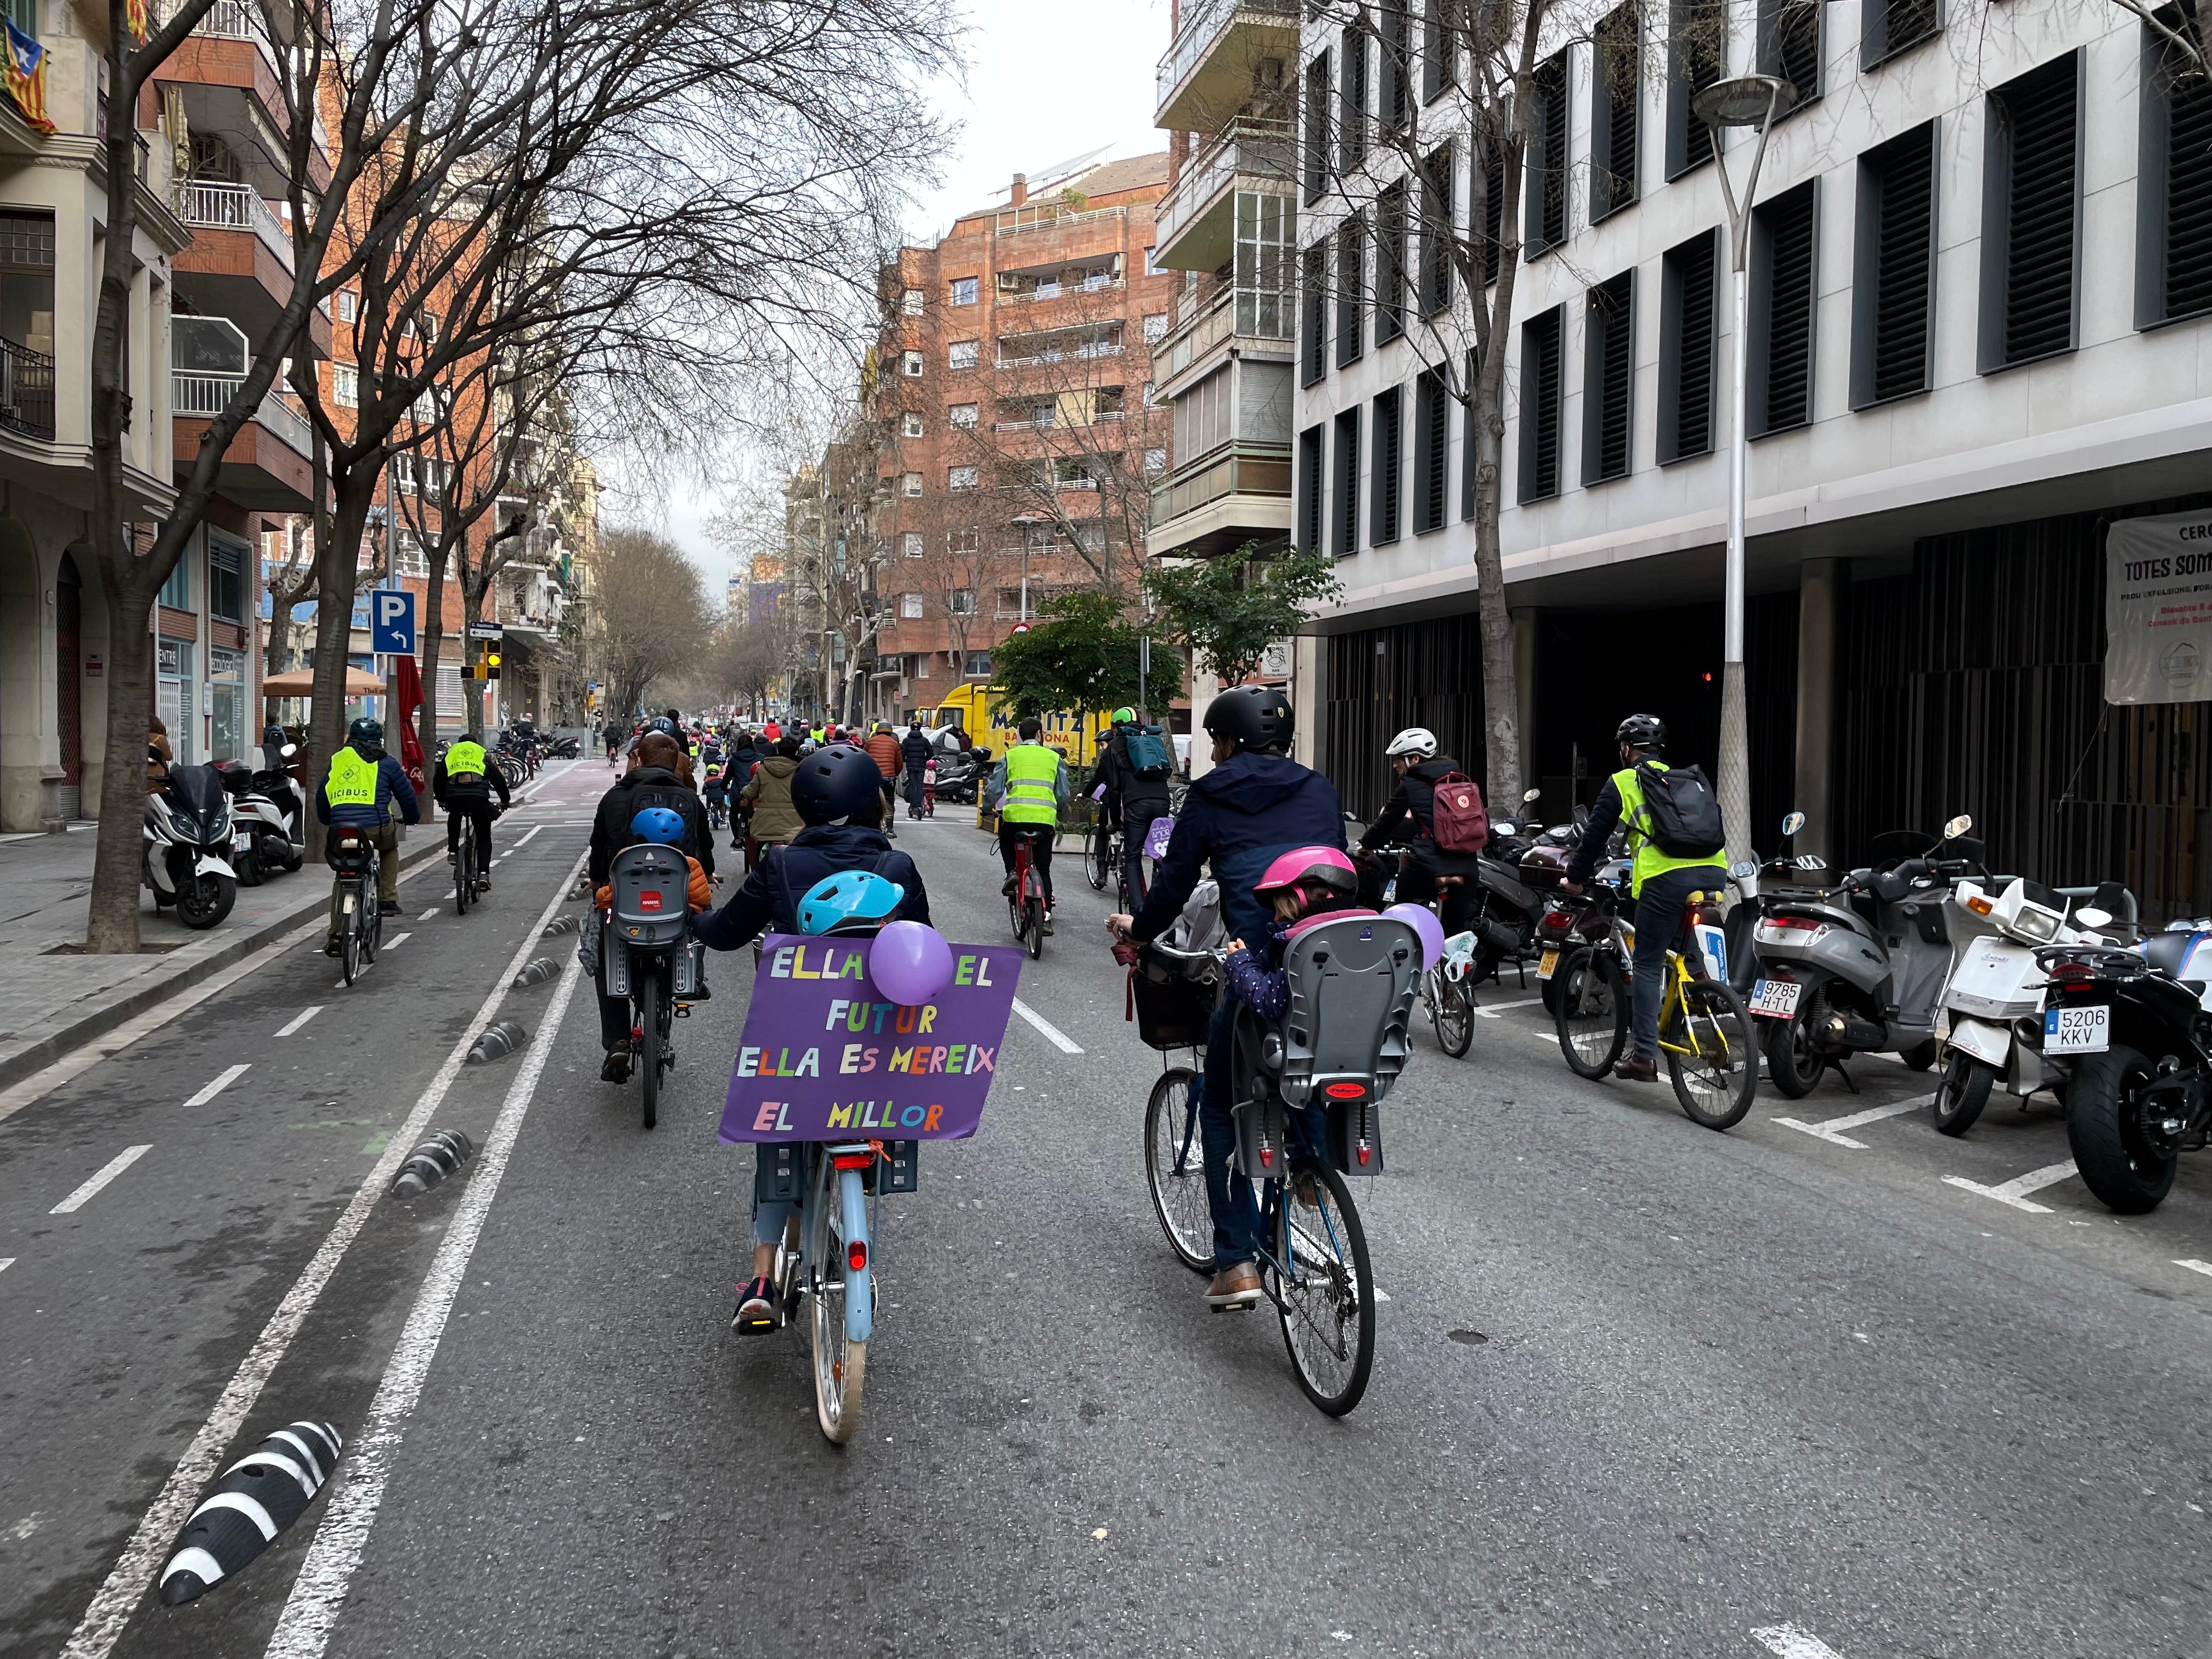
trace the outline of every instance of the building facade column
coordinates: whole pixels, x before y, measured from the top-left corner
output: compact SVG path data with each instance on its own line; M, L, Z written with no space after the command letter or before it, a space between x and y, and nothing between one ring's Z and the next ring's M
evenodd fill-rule
M1793 842L1793 850L1834 860L1832 808L1834 750L1835 662L1841 588L1846 579L1843 560L1831 557L1806 560L1801 565L1794 808L1805 813L1806 823Z
M1540 612L1534 607L1521 607L1510 611L1519 748L1519 770L1524 789L1540 786L1534 775L1537 626ZM1560 803L1539 803L1540 808L1556 819L1567 816L1559 810ZM1505 815L1518 817L1520 810L1517 804L1509 804Z
M1307 768L1317 768L1318 738L1323 703L1322 640L1316 635L1302 634L1292 637L1292 675L1290 695L1295 715L1292 758Z

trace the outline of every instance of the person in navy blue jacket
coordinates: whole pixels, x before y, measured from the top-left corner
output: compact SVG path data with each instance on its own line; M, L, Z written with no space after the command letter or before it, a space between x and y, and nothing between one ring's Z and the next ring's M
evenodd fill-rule
M367 830L379 854L379 908L387 915L398 912L400 846L399 823L413 825L422 821L418 799L400 762L386 752L382 723L365 716L350 722L347 743L334 755L324 783L313 793L317 818L325 826ZM339 955L340 890L334 882L325 955ZM349 779L356 779L373 769L373 783L347 788ZM332 805L331 793L353 797Z
M1287 757L1295 726L1292 707L1278 690L1237 686L1213 699L1204 723L1212 742L1213 768L1193 783L1143 906L1136 914L1109 916L1109 931L1149 942L1171 927L1209 862L1220 891L1224 927L1230 937L1255 941L1267 937L1273 917L1255 887L1275 857L1297 847L1316 845L1344 850L1343 817L1338 793L1328 779ZM1230 1114L1234 1005L1224 997L1212 1018L1200 1091L1200 1114L1217 1269L1206 1298L1215 1309L1250 1307L1263 1295L1256 1269L1258 1216L1249 1182L1233 1179L1229 1166L1236 1139Z

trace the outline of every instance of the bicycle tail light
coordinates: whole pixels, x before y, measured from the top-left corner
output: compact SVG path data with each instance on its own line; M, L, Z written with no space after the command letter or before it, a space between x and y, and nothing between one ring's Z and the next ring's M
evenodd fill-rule
M855 1273L866 1270L868 1264L867 1245L865 1240L856 1238L848 1242L847 1260L849 1269Z

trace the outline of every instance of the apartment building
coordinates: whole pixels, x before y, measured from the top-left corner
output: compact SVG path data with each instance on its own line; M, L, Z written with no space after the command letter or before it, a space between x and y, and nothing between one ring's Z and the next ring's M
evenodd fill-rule
M1972 812L1997 866L2058 882L2126 878L2157 915L2212 911L2212 857L2199 848L2212 800L2212 726L2199 702L2107 700L2107 531L2130 519L2178 538L2212 501L2212 94L2124 8L2036 1L1943 10L1901 0L1844 0L1809 9L1761 3L1569 14L1540 78L1526 199L1504 204L1523 238L1510 332L1502 535L1528 768L1559 817L1608 769L1613 725L1632 708L1667 716L1682 756L1711 762L1717 737L1734 328L1720 167L1742 180L1753 136L1714 137L1690 112L1695 88L1728 74L1783 74L1800 96L1773 131L1750 222L1747 316L1747 674L1755 845L1791 805L1813 815L1798 847L1851 858L1876 831ZM1484 750L1466 417L1411 331L1393 336L1386 192L1437 189L1467 237L1475 177L1494 178L1467 133L1463 66L1424 61L1423 19L1385 5L1376 28L1307 27L1301 46L1301 301L1293 538L1338 555L1346 594L1317 623L1310 669L1321 759L1358 805L1380 799L1382 736L1419 720L1477 767ZM1393 179L1346 138L1387 118L1394 100L1437 146L1425 179Z
M1169 330L1178 277L1156 263L1155 210L1168 184L1165 153L1015 178L1005 199L963 216L934 246L903 248L883 277L885 325L864 398L881 453L877 590L888 614L875 640L868 713L885 719L937 703L963 684L991 675L991 647L1062 592L1103 586L1131 594L1146 544L1150 492L1169 471L1172 418L1153 407L1155 352Z

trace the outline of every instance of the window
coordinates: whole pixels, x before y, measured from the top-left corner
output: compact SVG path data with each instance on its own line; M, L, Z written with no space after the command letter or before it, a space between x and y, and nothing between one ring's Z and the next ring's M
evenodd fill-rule
M921 315L924 309L924 295L921 290L917 289L906 289L902 295L902 312L908 315Z
M1382 0L1381 9L1381 54L1379 118L1382 127L1395 132L1405 127L1410 112L1408 76L1410 46L1410 20L1407 0Z
M1637 200L1640 47L1638 5L1632 0L1607 15L1599 23L1594 39L1591 108L1590 221L1595 223Z
M1815 181L1808 182L1761 205L1753 213L1751 252L1747 431L1755 437L1803 425L1812 419L1816 246Z
M1359 547L1359 410L1356 406L1340 412L1334 420L1332 482L1331 553L1340 559L1357 553Z
M1325 375L1326 308L1328 274L1328 251L1325 242L1317 242L1303 251L1300 359L1303 385L1313 385Z
M948 532L946 539L949 552L955 556L972 556L977 553L980 546L980 532L971 529Z
M397 532L393 551L393 570L396 574L428 577L428 556L421 536L412 530L401 530Z
M931 656L924 654L916 654L912 659L912 666L908 678L915 679L926 679L931 678L930 671L933 659Z
M1367 130L1368 34L1363 21L1345 28L1340 38L1341 61L1339 91L1338 170L1346 175L1362 165L1366 154Z
M919 438L924 435L924 426L922 416L919 412L908 411L902 415L901 429L902 436L907 438Z
M900 615L902 619L921 619L924 615L924 596L918 592L906 592L900 595Z
M1322 539L1322 469L1323 430L1318 424L1299 433L1297 461L1296 540L1301 550L1319 551Z
M2071 53L1990 94L1984 176L1980 368L1986 372L2069 350L2074 343L2079 209L2078 54Z
M1805 4L1803 0L1759 0L1756 46L1758 70L1789 82L1798 97L1793 110L1817 99L1820 94L1823 4ZM1869 10L1881 0L1864 0Z
M1538 68L1533 79L1537 110L1528 156L1524 228L1524 258L1534 258L1566 239L1569 155L1567 51L1564 49Z
M1272 340L1288 340L1291 332L1291 293L1296 216L1287 198L1275 195L1241 190L1235 194L1234 224L1235 332ZM1147 386L1145 402L1151 402L1151 388Z
M1402 179L1383 190L1378 196L1376 212L1375 266L1375 340L1378 347L1404 333L1407 240L1406 186Z
M1717 295L1722 233L1717 228L1704 233L1668 252L1662 262L1659 405L1656 430L1656 459L1662 464L1707 453L1713 447Z
M1561 487L1560 453L1563 335L1563 307L1556 307L1522 325L1520 369L1519 451L1519 501L1525 503L1557 495Z
M1148 246L1144 251L1144 272L1147 276L1170 274L1170 269L1159 265L1157 261L1157 246ZM1118 270L1114 274L1118 277Z
M1862 33L1860 53L1862 71L1871 70L1887 58L1937 33L1941 22L1939 0L1863 0L1861 13Z
M964 653L964 678L988 678L993 672L992 659L988 650L971 650Z
M902 556L908 558L921 558L924 554L924 537L921 532L907 532L901 534L901 550Z
M1147 347L1157 346L1168 331L1169 317L1166 313L1146 314L1143 319L1143 337Z
M2212 311L2212 82L2160 37L2146 38L2138 174L2137 327L2146 327Z
M954 490L973 489L978 486L979 468L973 465L951 466L948 470L948 488Z
M922 353L908 349L902 354L902 373L908 377L920 377L924 372Z
M1692 112L1692 104L1696 93L1720 80L1724 71L1728 24L1726 0L1674 0L1670 14L1669 63L1665 177L1670 180L1712 160L1711 130Z
M192 553L189 543L179 556L159 592L159 603L162 605L179 610L192 610L191 573Z
M1632 469L1632 417L1634 378L1634 272L1632 269L1589 291L1585 318L1583 456L1583 483L1588 486L1626 476Z
M349 364L334 363L332 367L333 400L337 406L343 408L357 408L359 397L359 379L357 367Z
M1329 52L1325 48L1308 63L1305 73L1304 113L1304 199L1309 206L1320 200L1330 178L1328 149L1330 135L1329 103L1331 94Z
M1480 248L1485 286L1496 283L1503 252L1503 212L1505 191L1503 151L1494 144L1486 149L1482 175L1483 210L1480 219L1482 226ZM1474 220L1471 204L1470 222Z
M1433 370L1422 374L1415 383L1415 474L1413 495L1413 527L1416 534L1431 532L1446 524L1449 433L1449 395L1443 376Z
M1453 286L1450 251L1453 201L1453 169L1450 149L1445 145L1431 154L1422 167L1422 214L1421 302L1425 314L1434 314L1451 304Z
M212 617L234 622L245 622L248 613L247 588L247 550L240 545L209 535L209 614Z
M1147 476L1157 476L1165 473L1168 466L1168 450L1163 447L1145 449L1143 456L1143 470Z
M920 497L923 492L922 475L917 471L909 471L902 474L902 493L907 497Z
M971 369L975 367L978 360L979 343L974 340L951 342L948 352L948 368L956 370Z
M972 306L978 302L979 279L974 276L952 279L950 284L950 303L957 307Z
M1364 352L1364 221L1356 213L1341 222L1336 230L1335 362L1340 368L1356 361Z
M951 614L959 616L973 616L975 612L975 597L972 589L954 589L949 595L948 611Z
M1370 545L1382 546L1399 539L1401 507L1402 444L1402 391L1395 386L1374 399L1372 477L1370 484Z
M957 429L974 429L978 424L979 405L972 403L949 406L948 419L950 426Z
M1851 405L1856 408L1924 391L1929 385L1934 312L1936 234L1936 126L1931 121L1861 156L1858 171L1853 286Z
M358 301L356 294L353 290L339 289L336 295L336 312L337 320L349 323L356 320Z
M1456 40L1449 26L1453 15L1463 15L1463 0L1424 0L1423 21L1421 96L1424 102L1431 101L1455 82Z

